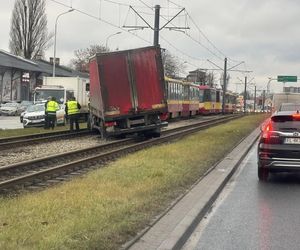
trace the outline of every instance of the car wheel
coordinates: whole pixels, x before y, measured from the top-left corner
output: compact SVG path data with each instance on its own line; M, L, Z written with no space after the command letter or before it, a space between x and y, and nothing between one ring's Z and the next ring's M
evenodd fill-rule
M258 179L261 181L267 181L269 176L269 169L261 167L258 167Z

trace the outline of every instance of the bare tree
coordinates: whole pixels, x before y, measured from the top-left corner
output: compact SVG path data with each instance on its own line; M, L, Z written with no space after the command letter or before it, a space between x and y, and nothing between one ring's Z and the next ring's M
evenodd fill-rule
M176 56L172 55L169 51L165 50L163 50L162 57L164 67L165 75L171 77L177 77L181 74L179 73L183 73L185 69L184 61L184 63L180 63L180 62Z
M109 50L108 48L102 45L90 45L90 47L89 48L81 49L74 51L75 58L71 60L71 65L77 70L81 72L89 72L89 58L97 53L108 52Z
M207 85L211 86L212 87L216 86L215 85L215 76L213 72L208 72L210 73L206 73L206 81L205 81Z
M48 34L47 27L47 18L45 12L45 0L16 0L12 14L11 23L10 36L9 47L11 52L16 55L22 56L28 59L34 59L39 56L43 56L45 49L47 49L52 36Z

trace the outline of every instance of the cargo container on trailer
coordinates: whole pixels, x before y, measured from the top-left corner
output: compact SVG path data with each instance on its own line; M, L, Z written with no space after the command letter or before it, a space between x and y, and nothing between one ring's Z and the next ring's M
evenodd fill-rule
M93 129L98 129L103 137L129 134L130 133L136 133L143 134L147 136L159 136L161 127L167 126L166 117L167 119L167 106L161 50L159 47L147 47L137 49L97 54L90 59L90 127Z
M300 93L276 93L273 95L272 106L273 111L278 111L282 103L300 103Z

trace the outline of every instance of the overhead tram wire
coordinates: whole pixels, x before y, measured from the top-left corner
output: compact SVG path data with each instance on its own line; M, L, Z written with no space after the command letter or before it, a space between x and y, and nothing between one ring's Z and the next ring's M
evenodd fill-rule
M192 21L196 27L201 33L205 38L218 52L224 56L224 58L218 55L209 48L203 44L199 41L194 38L190 35L185 32L183 32L184 34L192 40L197 43L213 55L219 59L223 61L225 57L228 57L224 54L218 49L213 44L204 34L200 29L195 23L192 19L190 15L188 14L186 10L185 11L188 16ZM169 20L162 16L161 17L167 21ZM171 23L169 23L173 26L175 25Z
M196 61L200 61L205 62L207 61L204 59L197 58L189 55L175 46L170 42L162 36L161 35L161 39L165 42L171 47L175 50L180 53L186 57ZM200 67L198 66L188 62L191 65L196 67L196 68Z
M139 2L140 2L147 7L152 10L154 10L154 8L145 3L143 0L139 0Z
M189 35L184 32L183 32L186 36L190 37L193 41L199 44L208 51L219 59L223 61L223 58L222 58L215 53L207 47L195 39L193 38ZM168 19L162 16L161 17L167 21L169 21ZM174 27L176 27L171 21L170 24ZM164 39L165 41L167 40L165 39Z
M187 11L186 9L186 12L188 16L196 27L200 33L214 48L216 50L222 55L228 59L229 60L235 62L240 62L242 61L235 60L227 56L211 42L210 40L199 27L191 16ZM184 7L178 4L171 0L167 0L171 3L180 8L184 8Z
M187 16L189 17L192 22L196 27L200 34L205 38L208 43L212 45L213 48L217 51L225 58L225 57L228 58L225 54L214 45L214 42L213 44L199 27L189 13L186 11Z
M129 31L120 27L119 26L105 20L101 18L88 13L79 9L73 7L71 8L73 9L78 12L89 17L97 20L104 23L116 28L117 28L134 36L140 39L149 44L151 44L153 43L136 34L132 33ZM65 7L70 8L71 6L64 4L56 0L48 0L50 1Z

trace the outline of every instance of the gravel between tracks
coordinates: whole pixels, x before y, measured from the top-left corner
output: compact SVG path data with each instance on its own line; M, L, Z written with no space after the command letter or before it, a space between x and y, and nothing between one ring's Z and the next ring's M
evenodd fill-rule
M20 162L22 161L31 160L38 158L44 157L57 154L95 146L107 143L106 141L102 140L97 136L85 136L81 137L68 139L54 141L35 145L30 145L13 149L5 149L0 152L0 167L3 166Z
M105 144L110 141L101 140L99 136L84 136L82 137L53 141L35 145L31 145L20 147L2 150L0 153L0 167L28 160L32 160L38 158L54 155L61 153L82 149L103 144ZM212 116L208 117L200 117L193 119L183 120L171 123L169 123L168 127L163 130L165 130L188 125L188 124L195 123L213 118Z

